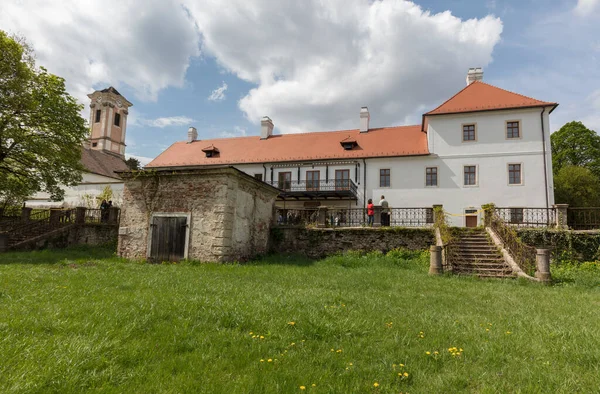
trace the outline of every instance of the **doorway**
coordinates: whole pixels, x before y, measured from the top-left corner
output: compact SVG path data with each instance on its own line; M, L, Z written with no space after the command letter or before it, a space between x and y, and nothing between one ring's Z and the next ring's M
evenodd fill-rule
M468 228L472 228L477 227L478 223L478 219L477 210L475 209L466 209L465 212L465 226Z
M149 257L153 262L172 261L178 261L187 258L187 252L189 233L189 214L154 214L150 226L150 246Z

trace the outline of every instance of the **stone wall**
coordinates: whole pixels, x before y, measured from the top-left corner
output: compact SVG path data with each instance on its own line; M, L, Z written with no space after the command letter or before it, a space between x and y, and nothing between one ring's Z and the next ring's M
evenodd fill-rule
M34 239L18 248L20 250L34 250L50 248L63 248L75 245L101 245L117 241L118 225L100 224L85 224L83 225L74 225L67 227L58 229L51 233L42 235L38 239Z
M352 250L385 252L398 248L406 248L412 250L425 250L435 244L434 233L432 229L422 228L395 228L391 227L371 228L326 228L322 229L316 228L282 227L274 227L271 232L271 252L278 253L297 253L312 258L320 258L337 253Z
M203 170L147 171L133 175L127 175L123 195L124 200L121 215L121 226L119 233L118 254L128 258L147 258L149 229L152 213L190 213L188 259L203 261L229 261L244 260L267 251L270 225L272 220L274 201L278 194L278 190L231 167L203 169Z
M530 246L548 248L551 250L553 260L556 262L563 261L589 261L600 260L600 230L582 231L547 229L519 229L518 234L522 241Z

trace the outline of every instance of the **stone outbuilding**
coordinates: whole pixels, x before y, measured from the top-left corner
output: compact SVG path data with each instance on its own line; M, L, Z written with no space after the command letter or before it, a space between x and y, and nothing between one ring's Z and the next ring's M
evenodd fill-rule
M148 259L159 262L186 259L204 261L224 262L245 260L267 252L270 228L273 218L274 203L279 190L230 166L199 169L151 170L122 173L125 180L118 243L118 253L121 257L136 259Z

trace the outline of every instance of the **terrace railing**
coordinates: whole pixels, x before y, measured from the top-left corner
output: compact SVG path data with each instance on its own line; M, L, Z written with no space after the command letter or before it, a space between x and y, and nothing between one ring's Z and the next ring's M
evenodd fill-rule
M567 210L567 223L569 227L575 230L591 230L600 229L600 207L582 208L570 208L570 206Z
M276 208L275 219L277 225L294 226L306 226L317 225L318 217L318 208L310 209L294 209Z
M314 180L292 181L267 181L267 183L281 190L280 197L317 197L321 196L342 197L355 199L358 194L358 190L357 186L352 180L346 179L343 180L337 179L331 180Z
M508 226L520 228L532 228L555 227L557 222L556 212L556 208L507 208L495 207L494 212L498 219Z
M434 215L433 208L391 208L390 223L391 226L409 227L431 227L434 223Z

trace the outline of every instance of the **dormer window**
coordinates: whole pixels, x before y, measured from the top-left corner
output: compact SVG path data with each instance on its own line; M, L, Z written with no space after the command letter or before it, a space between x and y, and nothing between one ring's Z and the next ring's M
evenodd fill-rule
M205 152L207 158L217 157L219 154L219 150L213 145L207 147L202 149L203 152Z
M358 146L357 141L349 136L347 138L339 142L344 149L345 150L351 150Z

